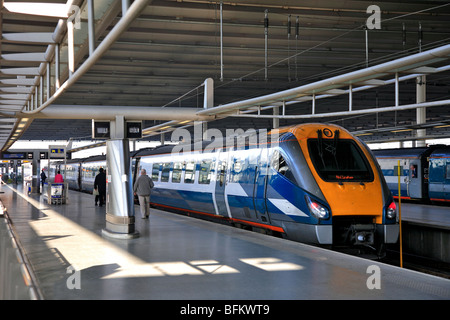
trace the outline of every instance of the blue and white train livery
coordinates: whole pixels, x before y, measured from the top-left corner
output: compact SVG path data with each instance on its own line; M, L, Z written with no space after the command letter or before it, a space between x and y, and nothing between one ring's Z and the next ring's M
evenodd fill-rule
M398 186L398 161L400 161L400 195L402 199L439 202L450 202L450 147L441 145L433 145L428 147L375 150L373 152L377 159L387 182L389 188L395 197L399 197Z
M366 145L342 128L334 125L314 124L305 124L273 131L267 138L268 142L248 143L244 145L197 150L191 149L182 153L174 151L176 147L167 146L138 152L134 155L136 171L143 168L152 176L155 186L151 196L152 205L169 210L205 217L282 235L287 238L302 242L324 245L369 247L378 250L386 243L395 243L398 238L398 226L395 205L391 194L375 159ZM270 141L275 133L280 136L274 143Z

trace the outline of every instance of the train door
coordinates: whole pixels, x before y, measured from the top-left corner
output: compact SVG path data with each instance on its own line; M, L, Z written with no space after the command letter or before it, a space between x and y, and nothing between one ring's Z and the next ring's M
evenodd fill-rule
M411 160L409 163L409 174L407 178L408 180L408 195L409 197L414 199L418 199L422 198L422 183L421 179L422 175L421 171L420 160Z
M449 201L450 199L450 159L446 159L445 173L444 188L444 199L445 201Z
M217 209L217 214L222 216L229 217L226 200L225 189L227 181L227 153L219 151L218 156L218 164L216 174L216 183L214 196Z
M267 212L266 201L267 181L268 177L267 173L268 167L268 148L262 148L260 156L258 160L257 165L255 169L255 176L253 194L254 208L257 219L264 223L270 223L269 215L268 217Z

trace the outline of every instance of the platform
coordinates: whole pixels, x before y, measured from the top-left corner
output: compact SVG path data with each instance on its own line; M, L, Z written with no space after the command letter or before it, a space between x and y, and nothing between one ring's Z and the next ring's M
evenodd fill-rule
M44 299L167 299L208 300L213 299L250 300L335 299L450 299L450 280L440 278L291 241L260 234L223 225L153 209L149 220L136 218L136 228L140 234L140 238L129 240L116 240L102 237L102 229L105 224L105 207L95 207L93 195L70 191L67 205L49 205L37 196L27 196L13 186L2 185L0 199L7 208L21 243L34 270ZM374 283L380 283L380 289L372 287Z
M403 248L403 252L411 255L426 258L436 262L440 262L450 264L450 251L448 245L450 242L450 207L445 205L431 205L409 202L401 202L402 212Z
M450 230L450 205L430 205L417 203L407 202L401 202L402 212L402 220L405 222L412 223L423 226L444 229Z

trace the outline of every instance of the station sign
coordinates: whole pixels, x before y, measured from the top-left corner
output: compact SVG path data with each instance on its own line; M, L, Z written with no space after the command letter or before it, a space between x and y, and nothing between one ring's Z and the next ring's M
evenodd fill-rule
M106 121L92 120L92 138L95 139L109 139L111 136L110 121Z
M48 152L48 156L51 160L53 158L60 159L64 159L66 155L66 150L64 146L49 146Z
M50 148L50 154L53 155L60 155L65 153L65 149L63 148Z
M18 152L14 153L6 152L2 152L1 157L2 159L9 160L20 160L27 159L27 153L25 152Z
M141 139L142 137L142 121L126 121L126 138L131 139Z

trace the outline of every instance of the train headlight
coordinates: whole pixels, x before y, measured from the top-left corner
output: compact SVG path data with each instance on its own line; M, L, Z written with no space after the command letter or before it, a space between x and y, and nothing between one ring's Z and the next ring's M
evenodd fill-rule
M394 219L396 216L396 207L395 202L392 202L388 207L386 211L386 217L390 219Z
M329 210L325 207L316 201L311 199L310 197L306 195L305 198L307 204L310 211L312 215L318 219L327 219L329 216Z

